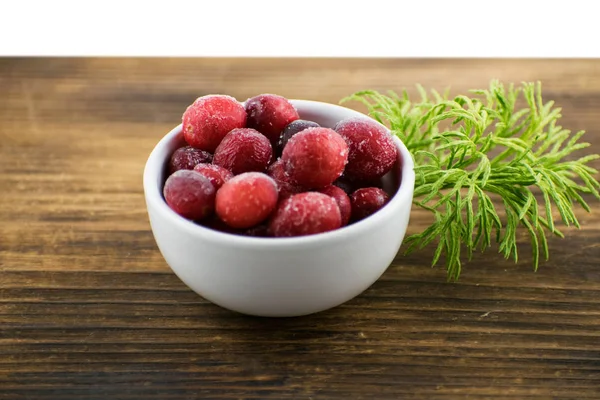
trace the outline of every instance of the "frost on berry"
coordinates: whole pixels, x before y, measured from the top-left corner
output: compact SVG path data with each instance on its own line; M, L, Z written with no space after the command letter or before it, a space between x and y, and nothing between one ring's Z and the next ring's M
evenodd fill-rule
M276 237L289 237L310 235L334 230L341 227L341 217L340 210L335 200L331 197L325 194L316 192L307 192L296 194L280 202L269 224L269 230Z
M379 210L389 202L389 196L383 189L373 187L359 189L352 193L350 197L351 202L352 216L352 221L359 221L366 218Z
M281 158L284 164L285 170L294 182L304 187L317 189L330 185L343 174L348 157L348 146L342 137L332 129L326 128L308 128L293 136L286 145Z
M334 130L340 134L345 140L349 147L348 162L343 174L351 180L366 181L378 179L391 170L397 159L397 148L390 133L383 127L374 121L366 118L348 118L337 123Z
M213 155L205 151L194 148L190 146L185 146L175 150L169 160L169 175L181 169L192 170L198 163L212 163Z
M231 171L235 175L247 172L265 172L272 158L272 147L268 139L256 130L249 128L242 128L233 130L226 135L215 151L213 163Z
M226 95L206 95L195 100L185 111L182 117L182 128L185 140L190 146L213 153L226 134L232 130L238 128L242 128L246 126L247 115L243 105L234 98Z
M281 96L272 94L263 94L250 98L245 103L245 107L247 115L247 127L256 129L267 137L274 146L279 139L281 133L286 126L293 121L299 119L299 115L293 105L285 98Z
M239 229L244 229L252 227L259 224L268 218L275 208L278 201L278 192L276 182L266 174L257 172L248 172L235 176L229 180L217 191L216 200L216 212L220 219L230 226Z
M215 202L215 195L216 191L213 185L208 178L197 172L192 170L179 170L168 177L163 188L163 192L165 200L171 209L183 217L192 220L199 220L211 215L214 210Z

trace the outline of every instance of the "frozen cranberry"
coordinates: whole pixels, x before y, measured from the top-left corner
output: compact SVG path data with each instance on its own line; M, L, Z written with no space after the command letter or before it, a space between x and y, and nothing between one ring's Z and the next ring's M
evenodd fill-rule
M366 118L350 118L339 122L334 129L337 132L346 140L349 148L348 163L345 169L345 175L352 179L361 180L371 180L379 178L391 170L397 158L397 148L390 133L383 127L376 122Z
M286 145L281 158L284 163L285 170L294 182L308 188L322 188L331 184L343 173L348 157L348 146L342 137L333 130L328 128L308 128L294 135Z
M207 95L197 99L187 108L182 117L184 138L190 146L213 153L221 141L227 133L236 128L242 128L246 126L246 121L247 115L243 105L234 98L230 96L222 95Z
M388 202L389 198L388 194L380 188L372 187L358 189L350 195L352 211L352 220L357 221L361 220L373 214L384 206Z
M215 187L218 190L223 184L234 176L232 172L224 168L214 164L200 163L194 167L194 170L200 173L208 178Z
M279 198L282 199L286 198L290 196L304 191L304 190L301 186L296 184L292 181L290 177L285 171L283 161L280 159L270 165L266 173L275 180L277 184L279 192Z
M263 134L274 144L276 144L283 129L292 121L299 119L299 115L293 105L285 98L281 96L272 94L262 94L246 100L245 109L247 113L247 126L255 129Z
M164 186L163 193L166 201L170 208L178 214L188 219L195 220L200 220L210 215L214 210L216 190L210 180L198 172L191 170L179 170L168 177Z
M335 200L331 197L322 193L314 192L307 192L296 194L280 202L269 224L269 231L276 237L286 237L310 235L334 230L341 227L341 217L340 210Z
M250 128L241 128L233 130L227 134L217 148L214 155L213 163L231 171L236 175L246 172L264 172L267 168L272 158L272 147L268 139L258 131Z
M216 200L216 213L225 223L234 228L243 229L249 228L259 224L269 217L277 205L278 197L277 184L273 179L264 173L254 172L247 172L236 176L228 181L217 191Z
M351 215L351 204L349 196L341 188L331 185L319 190L319 192L327 195L333 198L337 203L340 210L341 218L341 225L343 226L347 225L350 219Z
M169 161L169 175L181 169L192 170L198 163L212 163L213 155L205 151L194 148L190 146L184 146L174 151Z
M277 145L277 154L280 155L285 147L290 138L296 134L304 130L309 128L320 127L320 125L313 121L301 120L300 119L291 122L284 128L281 134L279 141Z

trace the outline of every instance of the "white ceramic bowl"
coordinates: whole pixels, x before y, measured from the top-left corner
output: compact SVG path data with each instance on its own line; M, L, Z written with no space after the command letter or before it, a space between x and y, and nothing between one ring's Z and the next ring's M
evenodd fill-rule
M184 144L180 124L166 135L156 146L148 158L144 172L143 183L150 223L158 247L167 263L181 280L199 295L219 306L241 313L258 316L284 317L307 315L337 306L359 295L378 279L392 262L399 250L409 221L415 180L412 158L403 143L394 137L399 153L398 166L384 177L386 190L392 190L402 183L387 205L370 217L341 229L316 235L291 238L262 238L238 236L219 232L198 225L179 216L168 207L162 196L162 184L165 178L165 165L173 151ZM292 100L301 118L314 121L325 127L332 127L342 119L359 116L369 118L363 114L334 104L302 100Z

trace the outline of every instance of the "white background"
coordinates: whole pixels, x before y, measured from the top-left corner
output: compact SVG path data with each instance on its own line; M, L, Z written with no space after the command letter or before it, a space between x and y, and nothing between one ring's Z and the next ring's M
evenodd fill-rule
M323 0L235 1L215 0L138 2L134 1L19 1L4 1L0 7L0 55L193 56L350 57L600 57L599 15L594 0L544 1L527 0L473 1L437 1Z

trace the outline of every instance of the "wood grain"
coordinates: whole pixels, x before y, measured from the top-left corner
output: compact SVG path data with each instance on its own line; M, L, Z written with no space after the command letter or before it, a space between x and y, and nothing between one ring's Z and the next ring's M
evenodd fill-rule
M192 292L170 271L156 248L146 215L141 179L144 162L156 142L178 122L185 107L201 94L226 93L241 99L270 91L284 96L334 102L360 89L399 90L405 87L413 95L415 82L442 90L450 85L453 93L486 86L492 77L511 82L542 80L545 95L563 109L563 126L573 130L585 129L596 153L600 147L600 60L241 59L3 58L0 67L0 399L445 399L600 399L600 212L596 201L591 214L579 213L583 229L566 229L566 239L550 239L551 259L533 272L525 233L518 265L490 251L467 263L458 284L446 283L443 267L430 268L430 248L407 257L399 255L382 278L362 295L336 309L303 318L287 319L250 318L215 307ZM414 210L409 234L425 226L427 216Z

